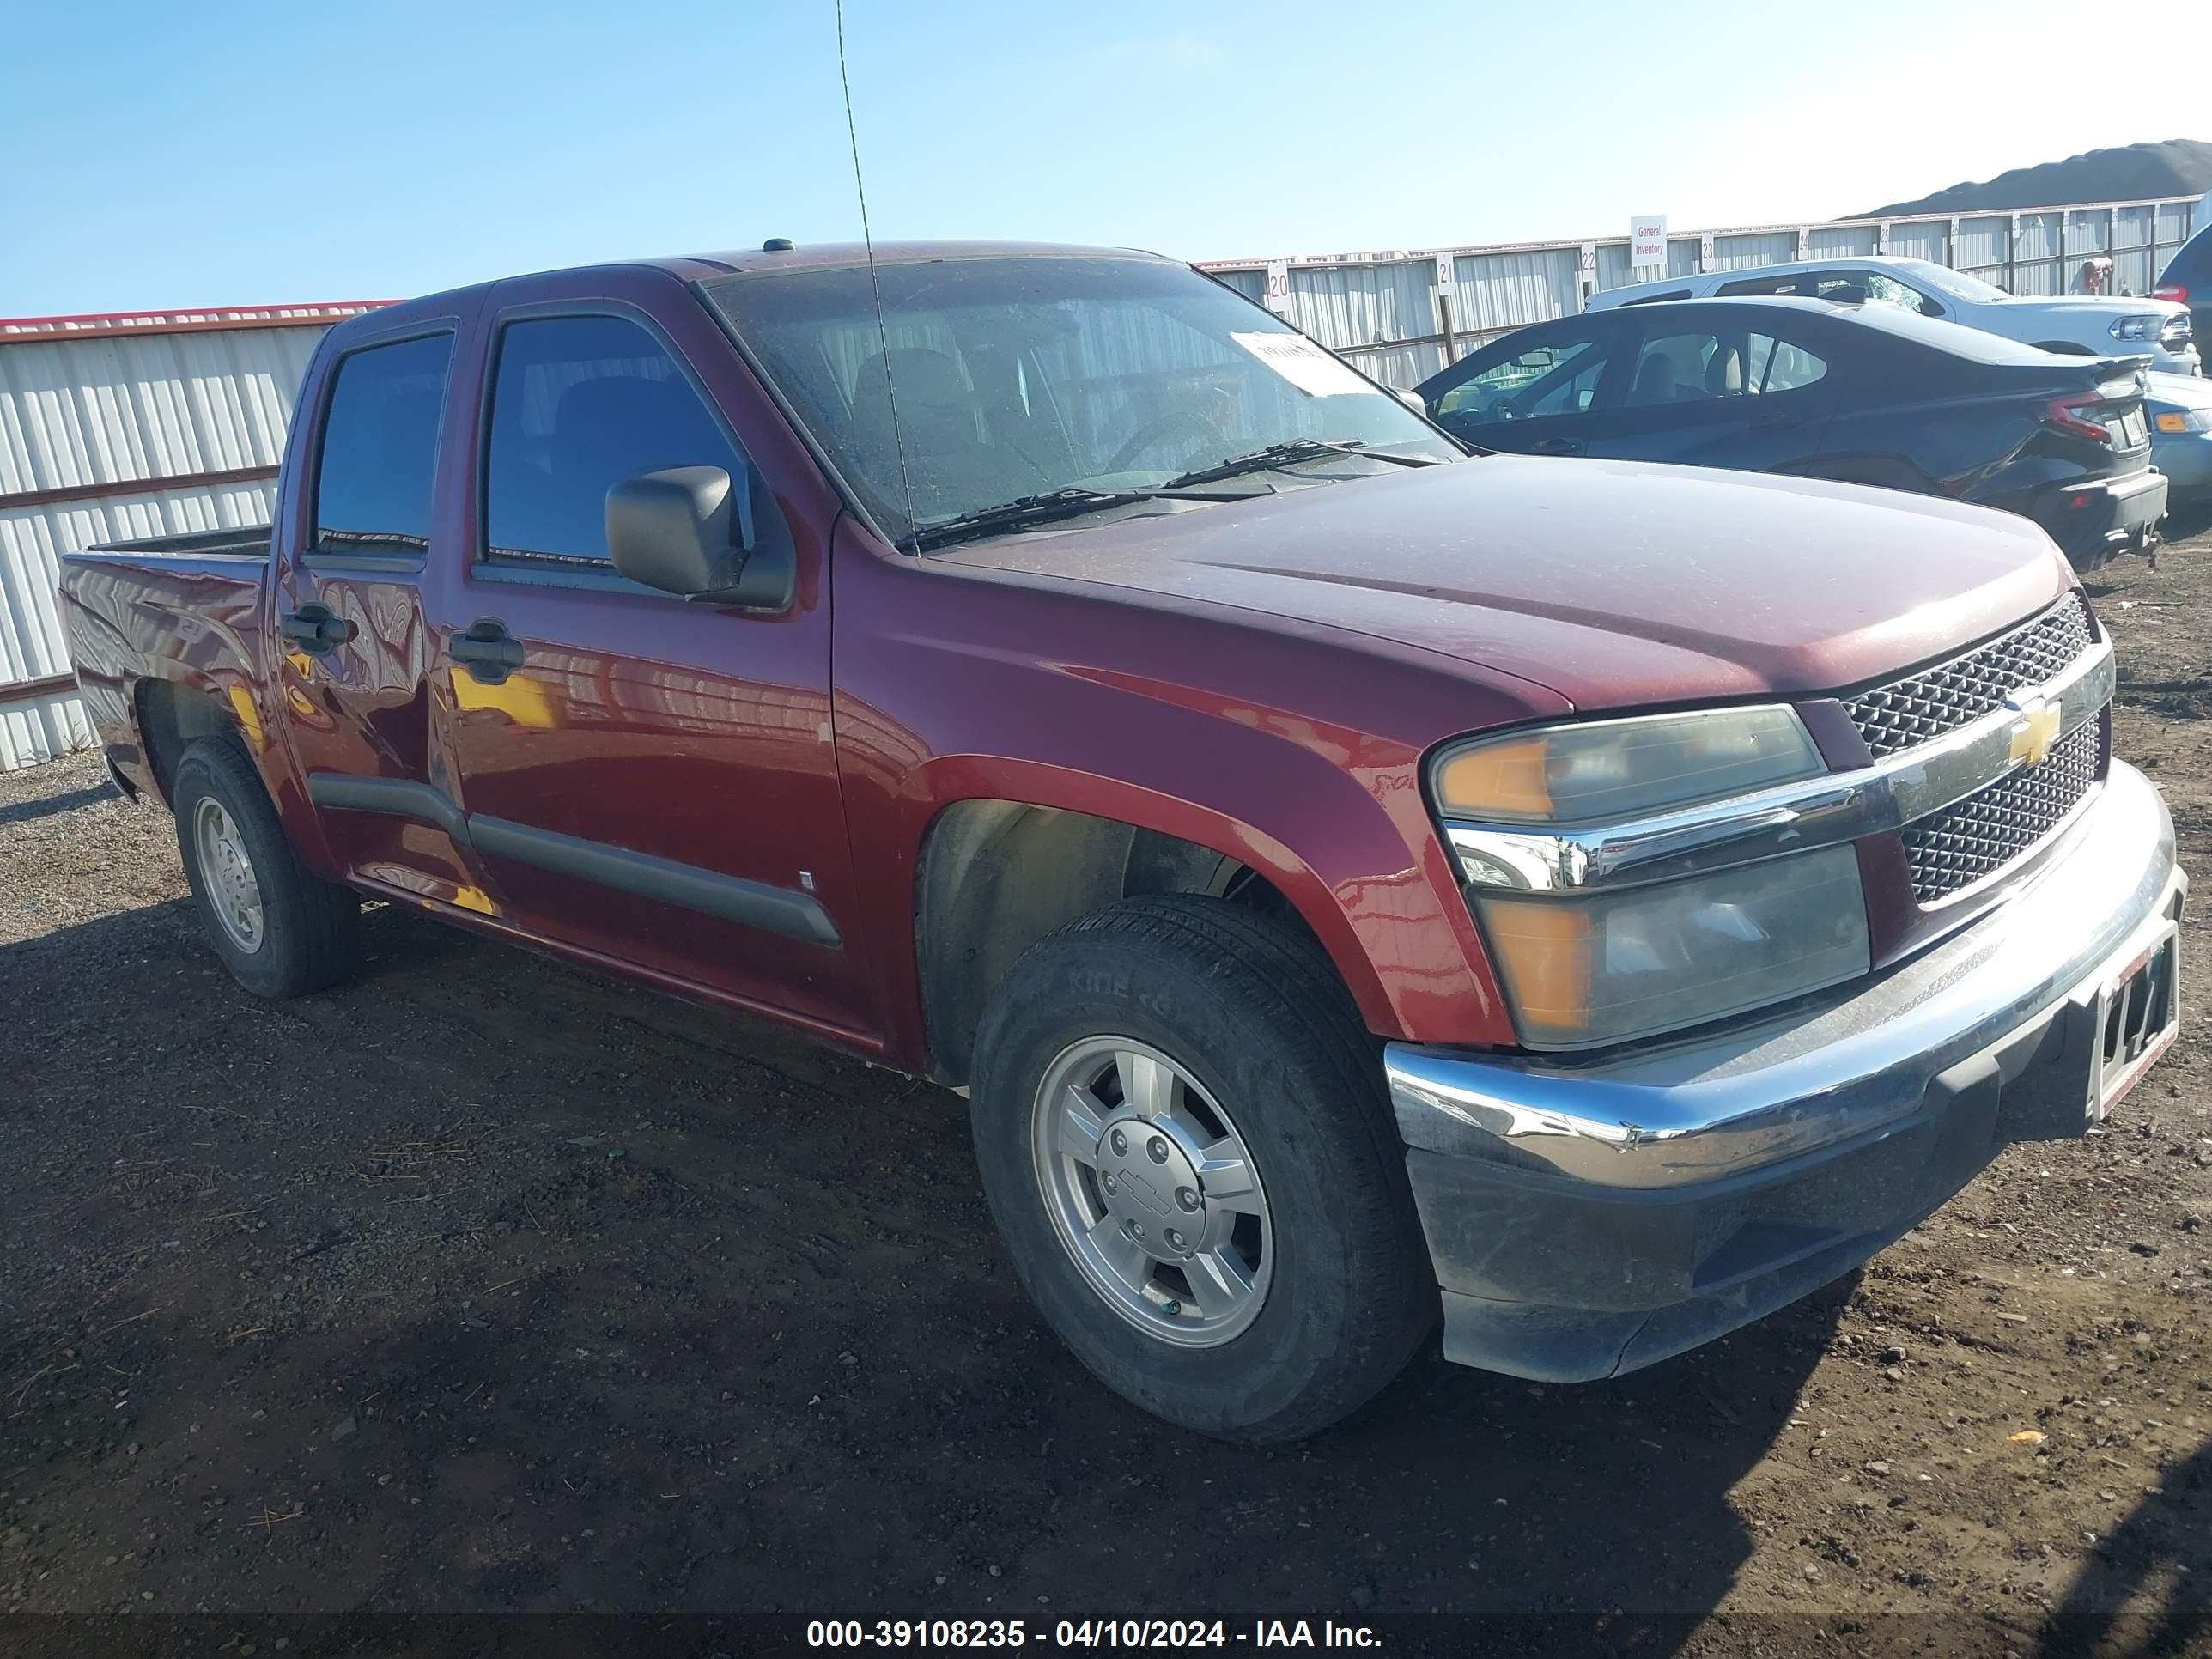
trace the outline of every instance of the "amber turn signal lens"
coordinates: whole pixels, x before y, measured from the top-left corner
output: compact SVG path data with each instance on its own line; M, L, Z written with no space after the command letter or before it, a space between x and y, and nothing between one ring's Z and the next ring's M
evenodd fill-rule
M1474 807L1517 818L1540 818L1549 814L1552 804L1547 779L1548 745L1539 737L1464 750L1446 760L1435 776L1437 798L1449 806Z

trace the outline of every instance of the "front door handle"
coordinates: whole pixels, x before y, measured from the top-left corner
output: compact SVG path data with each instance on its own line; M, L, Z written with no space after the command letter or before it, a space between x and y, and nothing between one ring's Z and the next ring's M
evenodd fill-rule
M502 684L511 672L523 666L526 658L524 646L508 633L502 621L483 617L449 638L448 651L453 661L464 665L471 677L483 684Z
M1573 454L1580 453L1583 447L1582 441L1565 437L1551 437L1537 440L1530 444L1528 453L1542 454Z
M278 620L282 637L306 652L321 655L353 639L358 630L354 622L337 616L319 602L302 605L297 612L281 614Z

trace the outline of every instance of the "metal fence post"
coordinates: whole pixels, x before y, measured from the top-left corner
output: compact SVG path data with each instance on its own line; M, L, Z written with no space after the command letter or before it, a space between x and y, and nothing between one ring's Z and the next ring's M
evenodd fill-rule
M1444 368L1449 368L1456 360L1458 354L1451 301L1451 293L1455 260L1449 251L1438 251L1435 256L1436 293Z

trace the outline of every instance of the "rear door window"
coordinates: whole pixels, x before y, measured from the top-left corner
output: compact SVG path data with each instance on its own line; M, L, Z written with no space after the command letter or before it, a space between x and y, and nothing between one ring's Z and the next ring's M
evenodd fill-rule
M1624 404L1629 409L1773 394L1797 390L1818 383L1829 372L1827 362L1804 347L1761 331L1706 328L1649 335L1643 343Z
M499 337L484 478L486 557L495 562L590 568L611 566L605 531L605 495L614 483L638 474L678 465L716 465L738 477L743 470L735 447L675 359L650 331L626 317L586 315L523 319L506 325Z
M452 336L441 334L354 351L340 361L325 416L317 472L315 550L320 551L422 552L428 545L438 439L452 349Z

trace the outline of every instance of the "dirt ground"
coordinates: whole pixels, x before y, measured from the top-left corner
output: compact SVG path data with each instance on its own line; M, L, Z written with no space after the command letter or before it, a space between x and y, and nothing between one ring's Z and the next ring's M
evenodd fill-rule
M83 757L0 779L0 1651L113 1648L136 1630L165 1651L274 1651L270 1619L340 1614L291 1651L321 1651L385 1613L505 1611L948 1617L1549 1615L1501 1623L1533 1650L1587 1642L1607 1652L2033 1652L2050 1644L2212 1652L2212 1036L2204 903L2188 923L2184 1042L2102 1132L2079 1142L2014 1148L1931 1221L1832 1291L1716 1346L1612 1384L1552 1389L1445 1366L1433 1352L1348 1425L1290 1450L1238 1450L1168 1431L1100 1389L1049 1338L1004 1269L973 1176L961 1102L723 1013L700 1011L387 909L370 916L371 968L339 993L269 1007L234 989L197 936L165 817L122 802ZM2212 532L2100 575L2091 590L2121 649L2120 748L2163 787L2200 880L2212 870Z

